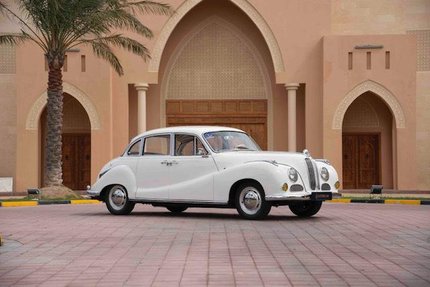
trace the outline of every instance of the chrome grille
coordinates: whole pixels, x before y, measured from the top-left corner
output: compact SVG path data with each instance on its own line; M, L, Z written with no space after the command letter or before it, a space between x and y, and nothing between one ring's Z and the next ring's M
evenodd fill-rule
M308 170L310 185L311 189L314 190L315 190L316 186L316 179L315 172L311 159L307 158L305 158L305 160Z

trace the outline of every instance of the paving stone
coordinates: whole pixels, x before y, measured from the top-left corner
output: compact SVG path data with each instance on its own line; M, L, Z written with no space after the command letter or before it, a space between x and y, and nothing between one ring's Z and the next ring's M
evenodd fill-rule
M0 247L0 286L198 286L430 286L430 206L351 204L324 204L319 214L313 218L300 219L292 215L287 207L274 208L267 220L249 221L240 219L235 210L217 209L190 209L177 217L161 208L139 205L130 216L111 216L103 205L68 205L7 208L0 208L0 230L6 245Z

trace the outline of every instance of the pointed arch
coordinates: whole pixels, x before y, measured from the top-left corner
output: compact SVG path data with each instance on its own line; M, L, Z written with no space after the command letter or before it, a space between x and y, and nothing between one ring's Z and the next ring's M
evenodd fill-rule
M229 0L242 10L247 15L260 31L266 42L270 52L276 74L277 73L285 71L284 64L280 48L272 31L264 19L252 5L246 0ZM169 19L162 29L158 37L151 54L152 58L148 66L148 72L158 72L160 66L162 54L169 38L175 28L183 17L193 8L204 0L186 0L178 7L173 16L169 18Z
M347 110L354 100L364 93L370 91L377 95L383 99L390 109L394 117L396 124L396 128L405 128L406 122L403 110L400 104L394 95L390 91L380 84L371 80L366 80L352 89L344 98L340 103L337 108L333 118L332 125L332 130L341 130L344 117Z
M91 126L91 130L96 130L100 129L100 122L98 114L96 108L87 95L82 91L73 85L63 81L63 92L68 94L75 98L83 107L87 113L90 121ZM31 108L27 116L26 123L26 130L37 130L40 117L45 106L47 102L47 93L46 91L40 95Z

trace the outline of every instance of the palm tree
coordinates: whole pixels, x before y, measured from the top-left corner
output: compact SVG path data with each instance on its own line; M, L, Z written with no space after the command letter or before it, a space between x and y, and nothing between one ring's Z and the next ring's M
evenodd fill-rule
M147 13L169 15L172 11L169 5L152 1L124 0L17 0L20 12L14 11L4 1L0 2L0 11L13 20L18 22L21 28L21 34L0 34L0 44L8 44L15 45L30 40L40 47L45 55L48 64L47 111L47 133L45 141L44 186L62 186L62 117L63 105L62 70L66 52L70 49L79 45L90 45L95 55L107 61L119 75L123 75L124 72L119 60L112 50L114 47L123 49L140 56L146 61L150 56L146 47L137 41L118 32L126 30L148 38L153 36L152 31L138 20L137 15Z

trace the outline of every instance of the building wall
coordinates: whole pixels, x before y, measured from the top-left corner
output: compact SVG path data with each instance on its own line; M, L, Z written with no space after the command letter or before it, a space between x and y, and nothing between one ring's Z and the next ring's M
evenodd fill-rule
M331 0L331 26L332 34L340 35L387 34L404 34L409 30L417 30L428 29L430 26L430 1L426 0L380 0L376 1L370 0Z
M1 161L0 168L0 177L13 177L13 188L16 187L16 143L16 88L16 48L6 45L4 45L0 47L0 129L0 157ZM13 25L0 13L0 33L11 32L18 32L19 30Z
M28 127L29 119L33 116L31 112L39 102L38 99L42 97L46 91L47 73L45 69L44 56L40 50L31 43L27 43L17 47L17 68L16 81L20 84L16 86L17 116L17 130L16 147L17 155L16 174L17 182L16 191L24 191L28 188L40 186L41 163L40 128L38 124L44 105L39 107L39 112L34 119L36 124L34 129ZM111 116L112 96L110 84L111 80L111 70L107 63L97 58L89 56L93 52L82 46L79 52L68 54L67 70L63 74L64 85L75 87L84 98L83 100L91 103L96 108L88 112L96 115L99 121L100 127L92 126L91 141L92 164L91 171L92 180L95 180L99 170L105 164L107 160L113 157L112 147L115 141L112 137L112 120ZM81 55L86 55L86 72L81 71ZM78 94L69 93L75 98Z
M416 109L415 105L416 79L416 54L410 51L416 51L416 44L414 36L406 35L358 36L328 36L324 38L324 137L323 141L324 149L324 156L331 159L338 171L342 170L341 137L342 129L334 127L334 121L339 122L342 118L336 119L336 111L344 105L349 93L356 87L368 82L373 85L378 87L380 97L384 94L390 94L393 101L390 108L394 116L397 127L395 131L395 146L393 158L393 176L397 179L394 183L395 188L407 190L416 188L416 150L409 148L416 146ZM353 48L357 45L369 44L368 43L383 45L383 49L369 50L360 50ZM385 56L386 51L390 51L390 68L386 69ZM396 111L398 107L398 113L403 114L405 119L404 126L400 127L400 116L396 118ZM349 52L353 52L353 68L349 70L348 57ZM371 51L372 64L370 69L367 68L367 54ZM390 106L390 102L386 101L387 106ZM371 91L377 94L378 91Z
M416 79L416 120L417 124L416 129L416 154L418 155L417 162L417 187L420 189L430 189L429 169L430 157L430 151L424 147L430 142L430 119L427 112L430 108L430 95L428 85L430 79L430 1L426 0L380 0L376 1L368 0L331 0L331 33L337 35L348 35L415 34L418 42L417 68Z
M162 93L163 77L169 58L188 31L206 17L216 14L226 19L244 31L257 48L268 68L272 91L273 119L271 134L272 148L276 150L286 150L288 137L287 122L287 95L284 85L291 82L302 83L298 92L298 130L298 148L307 147L315 157L327 157L333 162L338 170L342 171L339 131L334 131L331 125L336 108L346 94L357 85L367 80L375 81L388 89L399 101L406 117L406 128L392 131L396 141L397 150L393 156L393 183L395 187L408 189L413 188L430 189L429 169L430 150L424 148L430 141L430 119L427 112L430 108L430 72L425 70L417 72L416 61L420 62L427 53L415 60L417 32L430 30L430 0L324 0L271 0L269 6L266 0L168 0L172 7L181 9L187 6L192 7L175 28L161 51L156 50L170 22L168 16L142 15L142 20L151 28L155 35L153 39L145 39L133 36L146 45L154 57L161 52L161 65L157 71L150 70L150 63L146 63L140 58L123 51L117 51L125 70L125 75L120 77L103 61L93 56L91 50L81 46L79 53L68 53L68 70L64 74L64 81L77 88L93 103L100 121L100 128L92 130L92 181L105 162L121 153L131 137L137 132L136 121L136 98L135 83L150 83L147 95L147 115L148 129L162 126ZM21 191L39 185L38 176L40 169L38 161L39 145L27 145L38 140L39 131L26 128L29 113L46 89L47 76L42 52L30 43L17 48L16 65L16 75L0 75L1 92L7 94L0 103L8 107L0 121L0 140L6 142L7 151L1 151L1 157L12 163L6 167L0 167L17 178L16 190ZM370 71L365 69L365 52L354 51L354 71L347 71L347 55L356 44L384 44L384 51L372 51L373 67ZM17 31L17 26L0 17L0 32ZM385 70L383 53L387 49L391 50L392 66L389 72ZM273 45L278 46L281 53L283 70L274 62ZM86 55L86 72L81 72L81 55ZM267 33L273 34L276 43L267 43ZM241 5L251 7L249 11L240 10ZM12 168L14 159L16 157L16 168ZM415 153L419 156L415 162Z
M11 177L15 178L16 156L16 96L15 92L16 83L14 74L0 74L0 105L1 109L0 116L0 156L1 160L0 169L0 177Z

